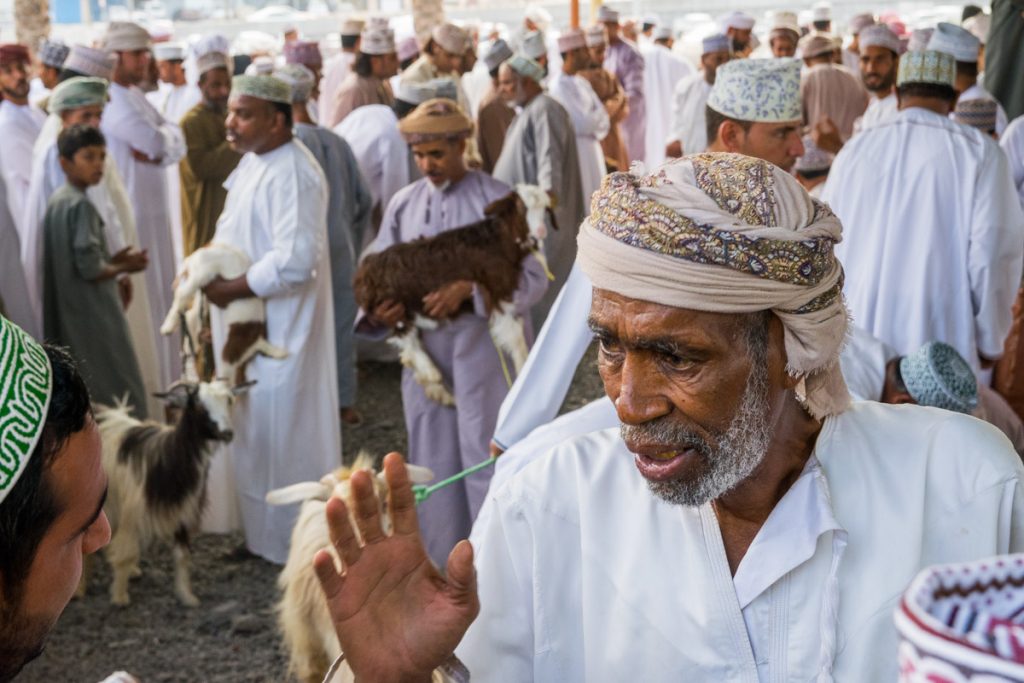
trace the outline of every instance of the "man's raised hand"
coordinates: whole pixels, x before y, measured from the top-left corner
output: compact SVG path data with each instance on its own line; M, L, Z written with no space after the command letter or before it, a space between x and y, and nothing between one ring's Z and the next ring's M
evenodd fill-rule
M382 531L380 506L369 473L362 471L353 474L350 481L352 510L358 532L350 522L347 503L335 497L328 502L326 511L331 541L345 568L339 573L331 555L324 549L314 558L314 567L326 597L331 616L345 657L357 680L384 683L430 681L431 672L449 658L479 611L472 548L467 540L459 543L449 556L445 578L427 557L420 537L413 491L404 463L398 453L391 453L384 459L384 473L389 489L388 508L393 526L391 535Z

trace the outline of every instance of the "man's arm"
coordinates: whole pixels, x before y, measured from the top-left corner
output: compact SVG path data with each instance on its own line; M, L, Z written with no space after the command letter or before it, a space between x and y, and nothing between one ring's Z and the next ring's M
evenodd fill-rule
M273 231L271 249L250 267L245 276L248 286L255 295L263 299L291 293L314 279L321 254L326 247L326 188L308 181L300 172L281 173L267 189L266 205L270 208L268 219Z
M201 181L224 182L237 165L242 155L235 151L225 139L218 140L208 132L198 119L187 119L183 122L182 127L187 149L185 158L194 176Z
M984 360L996 360L1002 356L1005 338L1011 326L1011 308L1021 283L1022 263L1024 256L1024 214L1015 191L1005 155L995 144L987 145L974 191L975 202L972 208L970 241L968 247L968 270L974 310L975 331L979 356Z

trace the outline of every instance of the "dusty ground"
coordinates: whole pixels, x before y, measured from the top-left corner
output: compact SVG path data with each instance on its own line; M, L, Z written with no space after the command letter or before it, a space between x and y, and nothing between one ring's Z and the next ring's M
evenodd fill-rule
M286 681L286 657L279 644L273 609L277 596L275 581L279 569L259 559L233 560L227 556L241 542L238 536L203 535L195 541L193 580L196 594L204 604L195 610L181 607L173 597L171 552L155 547L143 561L143 576L131 583L132 606L123 609L111 606L107 597L109 574L103 560L95 562L86 599L72 602L61 619L42 657L28 666L19 680L28 683L96 683L117 670L128 670L144 682L230 683ZM380 456L390 450L403 451L406 443L398 384L400 372L397 365L368 362L360 365L360 390L358 405L366 420L359 428L346 430L344 437L346 458L363 449ZM563 411L578 408L601 393L592 350L580 367Z

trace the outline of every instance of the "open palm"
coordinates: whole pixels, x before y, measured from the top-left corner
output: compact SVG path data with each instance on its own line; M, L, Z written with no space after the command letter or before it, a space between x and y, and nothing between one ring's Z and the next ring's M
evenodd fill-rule
M457 545L448 559L447 578L428 559L420 537L411 483L400 455L393 453L384 458L384 473L390 490L388 504L393 530L389 536L382 530L380 506L368 472L356 472L351 479L353 529L346 503L336 498L328 502L327 511L331 540L345 567L340 573L328 551L321 551L313 561L347 662L358 679L383 683L424 680L451 655L479 610L471 547L466 540Z

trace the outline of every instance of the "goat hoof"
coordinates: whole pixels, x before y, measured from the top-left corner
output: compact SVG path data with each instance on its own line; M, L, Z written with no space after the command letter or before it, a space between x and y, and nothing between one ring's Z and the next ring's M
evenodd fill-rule
M186 607L194 608L200 606L200 601L194 594L188 593L186 594L178 594L179 601Z
M131 605L131 598L126 594L121 596L116 595L111 597L111 604L120 607L125 607Z
M134 579L142 576L143 572L139 566L134 566L129 572L129 578Z

